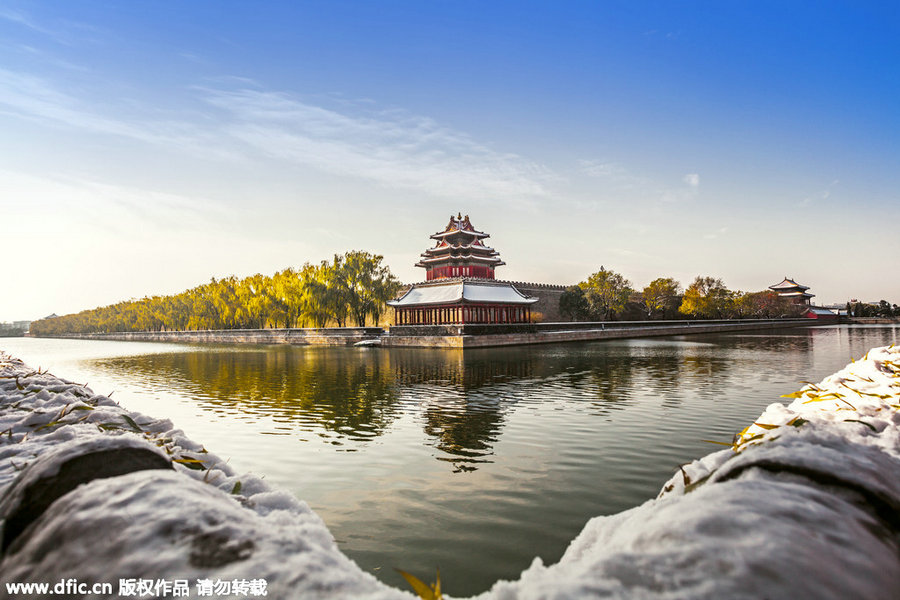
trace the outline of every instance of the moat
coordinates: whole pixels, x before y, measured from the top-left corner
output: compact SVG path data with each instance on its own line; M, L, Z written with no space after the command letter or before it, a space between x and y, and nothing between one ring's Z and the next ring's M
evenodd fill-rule
M470 350L382 349L273 346L210 346L46 339L0 338L0 348L33 365L86 384L133 410L168 419L241 471L251 471L304 500L324 519L343 551L376 576L403 587L395 567L430 577L439 566L446 592L457 596L483 591L499 578L516 578L537 554L547 563L555 562L590 517L622 511L654 497L678 466L717 448L704 440L727 441L781 395L799 389L801 380L816 381L875 346L897 343L900 326L802 328L774 333L741 333Z

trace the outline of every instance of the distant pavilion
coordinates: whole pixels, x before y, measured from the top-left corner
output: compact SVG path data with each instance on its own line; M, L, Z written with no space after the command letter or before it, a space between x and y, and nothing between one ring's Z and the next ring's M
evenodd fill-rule
M461 214L451 218L445 229L429 237L437 241L435 246L426 250L415 266L426 268L426 281L412 286L401 298L387 303L395 310L395 325L491 324L512 323L528 323L531 319L531 306L539 300L521 293L512 283L495 281L495 268L504 264L497 251L483 243L490 235L474 229L467 214L464 218Z
M791 301L795 304L806 306L810 306L811 300L815 295L807 292L810 288L799 284L790 278L785 277L783 281L775 285L769 286L769 289L777 293L781 297L785 298Z

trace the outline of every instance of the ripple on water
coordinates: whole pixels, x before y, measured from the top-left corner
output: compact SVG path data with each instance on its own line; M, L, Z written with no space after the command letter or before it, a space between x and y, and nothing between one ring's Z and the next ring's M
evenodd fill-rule
M220 348L29 339L2 348L66 377L88 382L97 391L116 390L116 400L147 415L165 416L240 472L251 471L307 501L324 519L342 548L365 569L394 585L407 587L392 569L397 566L427 578L439 566L447 593L464 596L488 589L498 578L515 578L538 555L552 564L592 516L617 512L653 498L681 464L722 448L702 440L727 441L781 395L798 389L800 380L818 381L873 346L897 343L897 327L867 328L838 327L770 335L738 334L478 350L474 352L386 349L364 353L344 348Z

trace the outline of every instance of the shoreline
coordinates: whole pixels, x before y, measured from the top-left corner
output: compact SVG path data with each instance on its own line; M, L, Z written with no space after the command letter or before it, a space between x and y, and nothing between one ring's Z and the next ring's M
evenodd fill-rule
M477 599L597 596L641 597L890 597L900 583L895 541L900 519L900 347L876 348L836 373L787 395L792 404L774 403L737 436L733 447L709 454L685 466L664 484L658 497L619 514L591 519L557 564L546 566L538 559L515 581L500 581ZM20 361L0 354L0 515L8 532L10 517L34 483L51 481L75 459L100 452L139 453L165 461L165 468L144 468L123 474L82 473L83 484L59 495L19 529L15 539L4 546L0 568L5 581L111 581L139 577L193 579L265 579L272 598L412 598L410 594L387 586L359 568L338 549L323 521L303 502L249 474L238 475L202 445L185 437L171 422L131 412L86 387L31 369Z
M341 346L360 345L379 345L387 347L454 348L471 348L570 342L740 331L767 331L798 327L823 326L812 319L740 320L603 322L576 322L494 325L469 324L457 325L445 325L393 326L388 330L378 327L239 329L231 330L155 331L67 334L35 337L71 339L182 343L269 344Z

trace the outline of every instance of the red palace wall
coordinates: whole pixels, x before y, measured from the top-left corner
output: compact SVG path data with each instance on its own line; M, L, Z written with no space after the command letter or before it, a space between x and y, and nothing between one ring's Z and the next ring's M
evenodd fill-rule
M492 267L478 266L444 266L427 269L426 280L431 280L454 277L466 277L494 279L494 271Z

